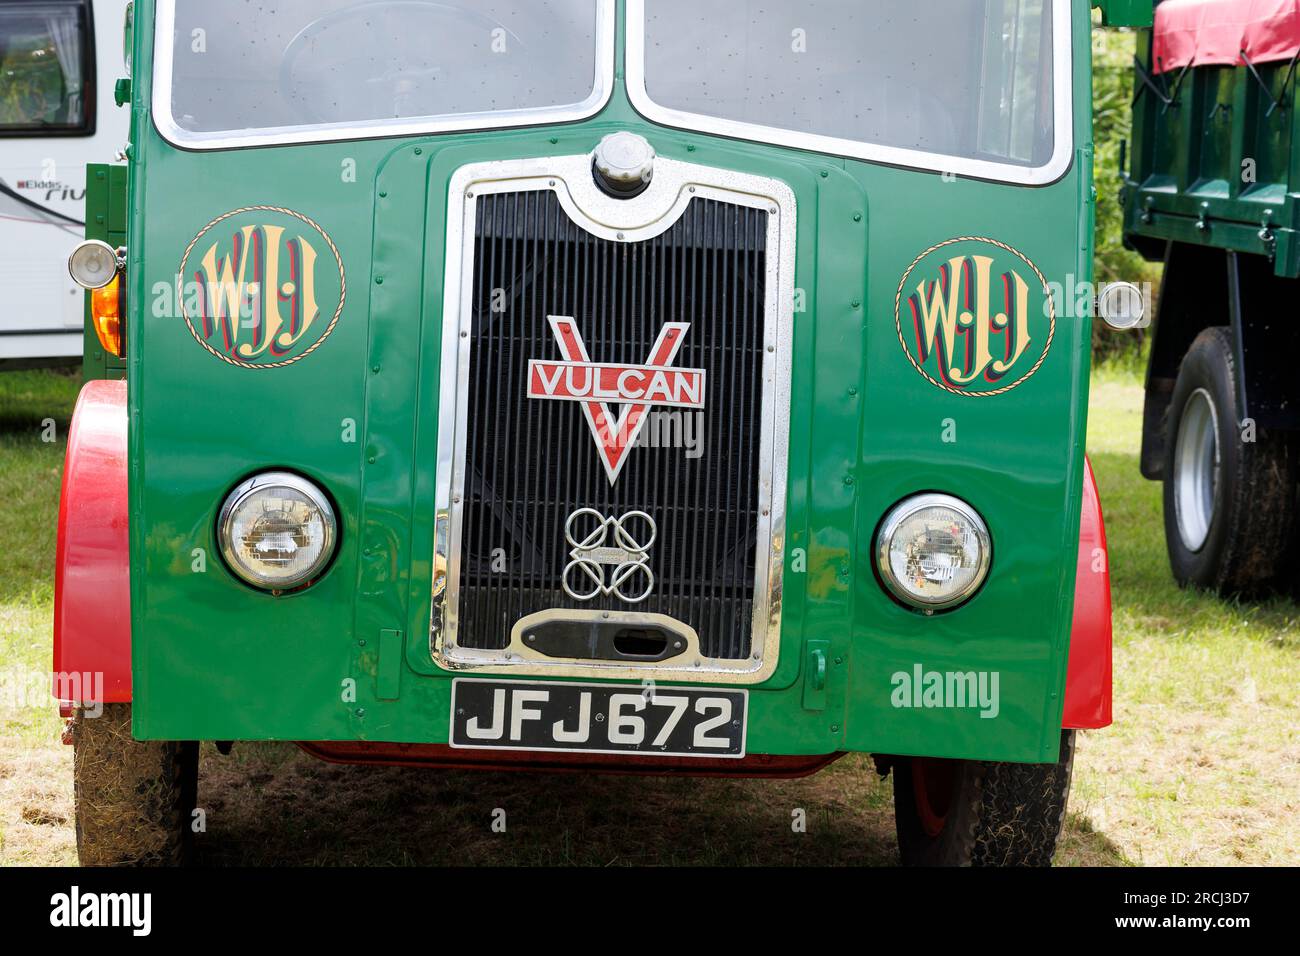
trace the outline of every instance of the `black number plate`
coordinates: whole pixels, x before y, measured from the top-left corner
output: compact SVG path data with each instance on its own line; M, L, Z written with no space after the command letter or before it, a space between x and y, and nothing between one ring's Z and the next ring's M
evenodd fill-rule
M457 678L452 682L451 745L458 748L517 750L555 750L592 753L637 753L666 756L737 758L745 756L747 705L747 691L629 685L518 681L498 681Z

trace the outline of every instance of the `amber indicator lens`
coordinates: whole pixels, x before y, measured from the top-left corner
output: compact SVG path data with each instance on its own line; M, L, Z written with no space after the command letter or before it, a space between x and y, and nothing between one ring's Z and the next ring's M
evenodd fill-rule
M91 312L92 324L100 344L105 351L119 358L125 358L125 352L123 336L121 283L120 276L115 275L108 285L91 291Z

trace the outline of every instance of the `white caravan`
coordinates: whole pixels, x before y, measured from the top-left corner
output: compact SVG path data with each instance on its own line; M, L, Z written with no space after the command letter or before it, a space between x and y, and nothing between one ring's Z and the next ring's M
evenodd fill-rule
M123 26L128 0L0 0L0 370L79 362L83 344L84 291L68 276L67 257L84 235L86 164L111 161L127 142L129 111L114 104L114 83L127 70L123 60Z

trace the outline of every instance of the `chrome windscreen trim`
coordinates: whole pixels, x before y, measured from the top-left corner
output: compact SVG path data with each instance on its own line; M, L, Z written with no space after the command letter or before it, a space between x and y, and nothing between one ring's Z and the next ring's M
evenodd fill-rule
M1053 66L1055 143L1052 158L1045 165L1035 168L881 145L731 120L664 107L653 101L646 88L645 25L645 0L627 0L626 79L629 98L637 111L652 122L671 127L876 162L894 166L954 174L960 176L1030 186L1051 184L1066 174L1073 160L1074 140L1073 130L1072 19L1069 0L1053 0Z
M480 112L456 115L332 124L318 124L237 131L199 133L179 127L172 115L173 38L176 0L159 0L155 16L151 114L159 134L170 144L188 150L212 150L299 143L321 143L361 139L417 136L451 132L464 132L581 121L599 113L611 99L614 83L616 0L597 0L595 35L595 71L592 93L580 103L549 107Z

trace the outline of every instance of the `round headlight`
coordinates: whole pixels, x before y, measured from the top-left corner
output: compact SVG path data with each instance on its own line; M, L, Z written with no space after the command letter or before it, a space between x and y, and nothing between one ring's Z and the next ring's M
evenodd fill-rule
M112 246L100 240L85 240L77 246L69 256L68 266L70 275L77 284L88 290L94 290L107 286L117 274L119 263L117 252Z
M336 539L336 518L328 500L319 488L299 476L283 472L268 472L248 479L233 490L223 505L218 522L218 534L221 551L232 571L251 585L267 590L280 591L292 589L312 581L331 559Z
M925 494L906 499L891 510L882 524L877 539L877 562L882 581L895 596L909 605L929 611L951 608L969 599L985 580L991 560L991 541L986 525L973 508L956 498L939 494Z

